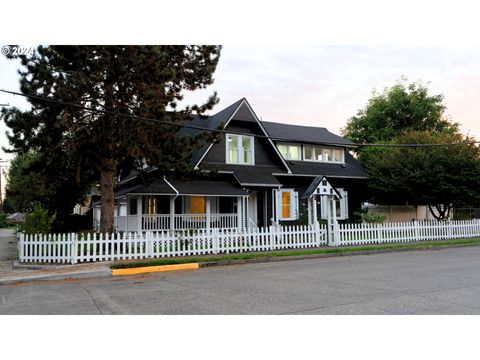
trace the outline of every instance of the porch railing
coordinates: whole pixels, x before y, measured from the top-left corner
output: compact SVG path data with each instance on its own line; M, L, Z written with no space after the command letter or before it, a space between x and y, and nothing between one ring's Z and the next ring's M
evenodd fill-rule
M222 228L234 228L238 227L238 214L210 214L209 220L208 222L207 215L189 214L175 214L173 218L174 224L174 229L182 230L193 229ZM141 215L141 231L167 230L171 228L171 218L170 214L163 214L147 215ZM115 218L115 225L119 230L130 231L138 231L137 225L138 221L137 215L131 215L127 216L119 216ZM128 220L128 228L126 226Z

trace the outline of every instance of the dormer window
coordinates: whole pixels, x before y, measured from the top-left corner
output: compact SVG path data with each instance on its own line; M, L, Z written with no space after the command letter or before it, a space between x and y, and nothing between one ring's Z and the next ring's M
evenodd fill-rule
M301 160L301 149L300 145L296 144L292 144L280 143L276 145L279 151L286 161L287 160Z
M303 160L306 161L325 162L344 163L344 150L339 148L328 147L315 145L311 145L305 144L303 147Z
M226 134L226 163L231 164L254 165L254 140L252 136Z

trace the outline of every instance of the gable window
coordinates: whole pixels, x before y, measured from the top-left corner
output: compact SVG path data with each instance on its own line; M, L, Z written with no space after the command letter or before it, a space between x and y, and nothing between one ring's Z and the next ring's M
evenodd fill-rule
M287 160L301 160L301 149L300 145L294 144L277 143L277 147L282 156Z
M235 164L254 165L254 141L253 137L249 136L228 134L226 136L226 162L229 164Z
M297 220L299 211L298 210L298 193L292 189L284 189L280 190L276 190L277 207L276 216L278 220Z

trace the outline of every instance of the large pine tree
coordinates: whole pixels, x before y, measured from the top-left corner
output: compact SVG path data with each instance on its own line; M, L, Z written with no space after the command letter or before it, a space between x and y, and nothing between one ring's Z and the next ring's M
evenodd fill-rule
M187 121L192 113L200 114L212 108L218 101L215 92L203 104L190 106L177 111L178 103L182 100L185 92L204 88L213 83L213 74L218 63L221 47L215 46L39 46L33 55L18 55L24 68L20 72L21 92L30 96L31 110L24 111L14 108L3 111L4 119L11 132L9 139L13 151L20 153L33 150L41 153L47 157L62 151L70 154L78 177L96 173L99 178L101 201L101 232L113 231L114 205L114 187L119 168L127 159L134 159L139 168L145 163L155 166L161 172L186 172L190 170L189 158L192 150L198 147L204 134L193 137L179 137L179 127L171 124L147 121L139 118L153 118L176 123Z

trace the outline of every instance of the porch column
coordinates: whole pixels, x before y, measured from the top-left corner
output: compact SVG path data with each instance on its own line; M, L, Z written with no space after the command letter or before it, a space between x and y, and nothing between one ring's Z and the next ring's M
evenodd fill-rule
M170 196L170 230L174 230L175 228L175 196Z
M143 230L142 227L142 197L143 196L139 195L137 197L137 232L141 232Z
M317 206L317 202L316 197L317 196L312 197L313 219L313 224L318 222Z
M206 211L206 228L208 232L210 229L211 223L210 206L210 197L208 196L206 196L206 205L205 203Z
M126 200L126 207L125 224L125 232L128 233L128 228L129 212L129 199L128 195L125 196Z
M337 220L336 209L336 202L335 197L332 197L332 205L333 215L332 213L333 224L335 225Z
M308 224L311 225L313 224L312 201L312 200L310 197L307 201L308 209L307 207L308 220Z
M242 219L242 209L243 197L239 196L237 198L237 226L240 230L241 229Z

